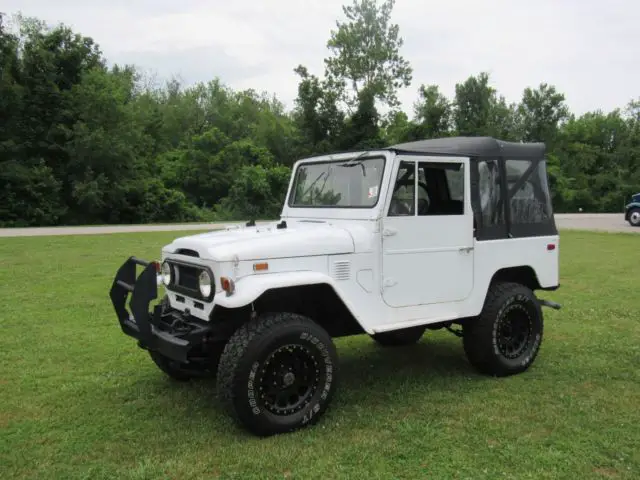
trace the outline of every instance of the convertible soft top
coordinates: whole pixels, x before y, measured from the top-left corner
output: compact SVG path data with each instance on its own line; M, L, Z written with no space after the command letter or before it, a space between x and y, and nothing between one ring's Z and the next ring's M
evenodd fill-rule
M492 137L446 137L441 138L421 140L393 145L387 148L401 154L426 154L460 156L482 159L503 157L507 159L539 159L544 156L546 148L545 143L523 143L503 141Z

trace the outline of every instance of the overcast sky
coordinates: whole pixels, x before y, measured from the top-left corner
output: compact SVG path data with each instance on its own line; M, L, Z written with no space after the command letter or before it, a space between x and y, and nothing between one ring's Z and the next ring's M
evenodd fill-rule
M640 97L640 3L636 0L396 0L392 21L399 24L405 44L401 52L414 68L413 84L399 93L406 111L411 114L419 84L438 84L446 95L452 96L455 84L480 71L489 71L493 85L510 101L518 101L525 87L547 82L564 92L571 109L577 113L598 109L608 110L626 105L629 100ZM53 24L62 22L97 41L110 63L133 63L164 78L175 74L187 83L209 80L217 76L230 86L272 92L290 108L295 97L298 79L292 70L299 64L306 65L312 73L322 75L327 40L336 20L342 17L341 5L348 0L2 0L0 10L8 14L20 11L27 16L34 16Z

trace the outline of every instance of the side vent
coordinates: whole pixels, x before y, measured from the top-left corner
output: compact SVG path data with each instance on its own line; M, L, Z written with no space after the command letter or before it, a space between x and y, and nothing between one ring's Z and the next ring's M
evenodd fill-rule
M332 264L332 269L331 273L333 278L337 280L349 280L351 271L351 261L337 261Z

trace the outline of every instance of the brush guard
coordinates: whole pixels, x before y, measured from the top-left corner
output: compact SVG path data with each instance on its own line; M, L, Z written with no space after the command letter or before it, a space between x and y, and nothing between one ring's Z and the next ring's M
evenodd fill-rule
M163 355L177 361L186 363L192 342L160 329L163 315L163 307L160 303L155 305L150 313L150 303L157 298L159 262L148 262L132 256L123 263L116 273L110 292L110 298L118 318L122 331L126 334L138 340L138 344L141 348L158 352ZM142 272L136 277L136 266L143 266ZM130 293L129 307L132 313L127 310L126 304Z

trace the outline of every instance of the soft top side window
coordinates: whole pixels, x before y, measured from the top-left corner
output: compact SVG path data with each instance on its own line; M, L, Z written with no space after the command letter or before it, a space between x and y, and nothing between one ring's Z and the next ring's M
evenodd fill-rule
M400 163L397 176L391 196L388 216L413 216L464 215L464 164L460 162L436 162L430 161L418 162L416 179L416 163L404 161Z
M388 214L388 216L411 216L415 214L415 162L402 161L399 166L395 184L393 188Z
M480 201L480 207L483 226L487 227L492 226L504 224L504 216L503 203L504 195L502 188L501 175L499 162L497 159L481 160L478 165L478 185Z
M535 164L529 160L506 160L505 164L506 168L507 183L509 191L509 199L510 219L512 225L544 223L551 217L551 205L544 173L544 162L539 162Z
M464 164L459 162L419 162L420 178L424 179L423 183L418 183L418 215L424 216L447 215L464 215Z

